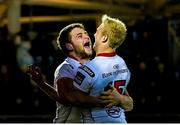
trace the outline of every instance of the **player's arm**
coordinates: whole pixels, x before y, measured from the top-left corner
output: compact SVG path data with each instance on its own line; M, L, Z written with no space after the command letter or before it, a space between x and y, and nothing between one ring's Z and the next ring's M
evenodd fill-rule
M98 99L94 97L89 96L85 93L79 90L76 90L73 85L73 80L69 78L61 78L59 79L57 84L59 93L59 96L58 94L54 87L53 87L47 83L44 79L39 67L31 65L32 66L28 66L27 73L30 77L36 84L39 88L51 98L56 101L62 104L67 105L69 102L71 105L86 106L92 107L94 106L98 106L103 107L106 105L111 104L113 98L111 96L116 94L112 94L111 92L104 94L104 99ZM114 90L113 92L115 92Z
M98 98L102 99L107 100L109 104L105 107L112 107L114 105L122 107L125 111L131 111L133 108L133 100L129 95L128 91L126 89L123 95L118 92L113 86L110 86L110 89L108 91L104 91Z
M69 101L69 103L85 107L95 107L99 106L102 107L112 105L121 105L119 104L124 102L117 101L117 97L111 97L113 96L117 96L116 91L117 93L116 89L115 89L109 93L106 93L105 97L104 99L96 98L98 97L88 96L88 93L90 87L91 89L91 84L93 79L91 79L95 76L92 70L91 70L86 66L79 68L75 78L74 81L71 79L65 78L58 80L57 89L58 87L58 93L61 98L63 98L68 101ZM113 102L118 102L116 103L111 103ZM113 94L114 93L116 94Z
M33 80L39 88L51 98L56 101L61 102L62 102L61 98L59 98L59 97L55 89L55 88L50 85L44 80L43 75L40 70L40 68L36 66L30 65L29 67L28 65L27 73L30 77L32 81Z
M81 91L81 90L75 88L75 86L73 84L73 80L69 78L65 77L60 79L57 81L57 90L59 97L64 99L65 102L62 102L67 104L65 105L71 104L69 105L74 105L84 107L103 107L107 105L107 101L102 100L92 96L90 96L86 93Z
M131 111L132 110L134 105L133 104L133 100L131 96L129 94L127 90L126 89L124 94L123 96L122 94L123 98L121 102L122 107L127 111Z

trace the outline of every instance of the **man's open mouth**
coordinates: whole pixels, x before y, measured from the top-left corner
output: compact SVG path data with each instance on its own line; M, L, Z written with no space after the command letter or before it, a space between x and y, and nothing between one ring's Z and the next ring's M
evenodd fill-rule
M83 46L86 48L91 48L91 46L90 42L86 42L86 44L85 42Z

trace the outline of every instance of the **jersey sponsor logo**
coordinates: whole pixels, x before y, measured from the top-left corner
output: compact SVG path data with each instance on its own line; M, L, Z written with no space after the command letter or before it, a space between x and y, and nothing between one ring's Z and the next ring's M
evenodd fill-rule
M122 69L120 70L115 70L114 72L102 73L102 78L111 77L109 76L118 75L119 74L128 72L128 69Z
M117 64L113 66L113 69L118 69L119 68L119 64Z
M96 76L95 75L93 71L88 67L84 65L80 67L80 68L90 75L92 77Z
M108 115L109 116L113 118L119 118L121 114L120 109L121 111L120 107L113 106L112 108L108 108L106 111Z
M85 77L83 74L78 71L75 77L74 81L79 85L81 85Z
M102 74L102 78L105 78L113 75L112 72L108 72L110 73L104 73Z
M128 69L120 69L122 70L117 70L113 72L113 75L118 75L119 74L128 72Z

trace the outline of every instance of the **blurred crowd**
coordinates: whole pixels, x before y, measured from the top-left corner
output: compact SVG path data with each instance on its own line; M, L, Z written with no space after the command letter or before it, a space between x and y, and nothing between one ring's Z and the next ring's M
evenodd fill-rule
M176 34L174 34L170 30L169 19L165 18L155 19L148 15L141 17L137 20L128 23L127 27L128 31L126 41L118 49L117 53L124 58L132 74L128 89L130 94L134 100L134 108L132 112L127 113L128 121L131 122L154 122L159 121L156 119L166 120L166 114L172 117L172 121L177 122L180 112L178 97L180 85L180 56L176 53L180 53L180 49L178 37L178 29L173 28ZM53 85L54 69L63 61L65 57L60 50L58 50L56 43L56 38L58 34L57 30L55 34L51 34L50 31L43 32L29 31L25 33L22 30L19 34L9 35L7 30L4 27L0 29L0 100L0 122L7 122L9 116L48 115L49 121L50 123L55 114L55 102L52 100L40 90L36 86L25 73L27 65L35 64L41 67L42 72L49 84ZM97 27L94 25L93 31ZM88 29L88 26L84 26ZM169 116L169 120L171 120Z

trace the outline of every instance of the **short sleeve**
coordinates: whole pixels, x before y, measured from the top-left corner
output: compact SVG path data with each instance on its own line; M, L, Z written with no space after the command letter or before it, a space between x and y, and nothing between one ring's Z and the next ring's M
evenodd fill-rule
M62 66L57 68L55 72L55 74L54 81L57 82L57 80L63 77L67 77L73 79L74 79L74 77L76 73L75 69L71 69L73 68L69 65L67 64L66 64L62 65Z

